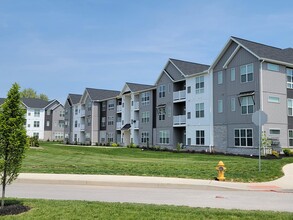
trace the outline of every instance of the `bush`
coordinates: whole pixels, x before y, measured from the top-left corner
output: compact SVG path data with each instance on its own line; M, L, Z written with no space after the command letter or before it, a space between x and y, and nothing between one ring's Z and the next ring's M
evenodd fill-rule
M283 149L283 151L286 157L287 156L293 156L293 151L292 153L291 149L285 148L287 149Z
M272 152L273 153L271 154L277 158L279 158L279 153L278 152L273 150Z
M34 147L39 147L39 142L38 137L29 137L29 146Z
M114 147L118 147L118 144L114 142L110 144L112 145L110 146Z

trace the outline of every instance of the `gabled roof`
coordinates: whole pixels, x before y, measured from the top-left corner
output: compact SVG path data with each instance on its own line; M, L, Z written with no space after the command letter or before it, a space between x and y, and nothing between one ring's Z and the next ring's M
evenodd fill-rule
M120 93L120 91L111 90L99 89L90 88L86 88L86 90L91 99L91 100L96 101L98 101L107 99L115 97L119 95Z
M254 54L260 59L266 59L283 62L288 63L292 63L293 65L293 49L289 48L283 49L255 42L235 37L232 36L231 39L242 46L250 51Z
M0 105L1 105L5 102L5 98L0 98Z
M154 85L150 85L142 84L134 83L126 82L127 87L128 86L131 91L132 92L136 92L149 89L154 87Z
M50 104L51 103L55 101L55 100L50 101L46 101L41 99L33 98L23 98L21 99L23 103L26 107L33 108L44 108Z
M184 61L171 58L170 57L170 61L186 76L191 75L197 73L203 72L209 69L209 65L202 64L190 62L188 61Z
M77 94L69 94L68 97L71 101L72 104L76 104L79 103L82 96L83 95Z

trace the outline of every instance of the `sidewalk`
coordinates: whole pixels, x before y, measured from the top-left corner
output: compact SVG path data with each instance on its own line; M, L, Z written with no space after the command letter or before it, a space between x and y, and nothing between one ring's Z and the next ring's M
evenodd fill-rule
M202 189L241 190L252 190L265 191L288 192L293 192L293 164L288 164L283 167L284 176L281 178L270 182L254 183L223 182L212 180L202 180L178 178L160 177L127 176L107 175L87 175L65 174L43 174L25 173L21 173L15 182L24 183L36 183L78 185L112 186L129 187L141 187L164 188L187 188Z

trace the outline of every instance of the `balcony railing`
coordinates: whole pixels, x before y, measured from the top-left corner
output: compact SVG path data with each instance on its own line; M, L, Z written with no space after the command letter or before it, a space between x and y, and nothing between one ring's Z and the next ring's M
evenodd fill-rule
M81 117L84 117L85 115L85 110L81 110Z
M122 105L117 105L117 113L123 112L122 111Z
M80 130L83 131L85 130L85 124L81 124L80 126Z
M134 110L139 110L139 102L134 102Z
M187 99L186 98L186 90L180 90L182 91L173 92L173 101L178 101Z
M139 129L139 121L137 121L133 123L134 130L135 129Z
M120 122L116 122L116 130L120 130L122 126L122 123Z
M185 125L186 123L186 115L179 115L177 116L173 116L173 125Z

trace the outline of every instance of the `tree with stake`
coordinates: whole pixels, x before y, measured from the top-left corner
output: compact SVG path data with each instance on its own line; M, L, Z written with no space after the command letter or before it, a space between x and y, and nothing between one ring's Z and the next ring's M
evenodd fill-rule
M26 131L24 126L25 122L25 110L22 106L21 102L19 89L20 89L19 85L16 82L12 87L8 93L6 100L0 108L0 170L0 174L2 189L2 193L1 208L4 208L5 192L6 186L16 179L19 173L21 166L22 161L27 145L27 140Z

